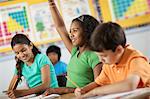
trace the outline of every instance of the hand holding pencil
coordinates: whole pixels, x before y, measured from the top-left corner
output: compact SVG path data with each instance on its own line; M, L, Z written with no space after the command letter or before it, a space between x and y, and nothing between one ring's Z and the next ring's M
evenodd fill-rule
M7 91L2 91L2 93L7 93Z
M81 97L82 89L83 88L81 88L73 81L67 76L66 75L67 80L71 82L76 88L74 92L76 94L74 95L78 97L78 99L83 98Z
M80 88L78 85L67 76L66 75L67 80L71 82L76 88Z

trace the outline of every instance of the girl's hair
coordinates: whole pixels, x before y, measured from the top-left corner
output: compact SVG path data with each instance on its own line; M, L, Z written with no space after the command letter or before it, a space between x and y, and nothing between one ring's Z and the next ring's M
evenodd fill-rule
M58 56L58 62L60 60L61 54L61 50L58 46L54 45L52 45L48 47L46 51L47 57L49 53L53 52L57 54Z
M22 34L17 34L12 38L11 42L11 46L12 48L17 44L22 44L31 45L32 42L30 41L26 35ZM22 74L22 70L21 66L23 63L24 62L20 60L16 57L15 56L16 64L16 68L18 72L18 74L17 72L19 82L21 79ZM35 57L38 53L42 53L37 49L39 48L36 48L34 44L33 45L32 43L33 47L32 51Z
M82 15L72 20L72 22L77 21L78 21L84 32L83 33L82 38L83 36L85 40L85 44L89 45L90 44L89 41L90 43L90 38L94 30L99 24L101 22L97 22L99 21L92 16L88 15Z

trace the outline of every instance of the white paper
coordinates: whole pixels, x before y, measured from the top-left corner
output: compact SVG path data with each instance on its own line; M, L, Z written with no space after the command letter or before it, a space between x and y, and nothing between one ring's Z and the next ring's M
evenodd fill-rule
M50 95L46 96L40 95L35 97L27 98L30 99L52 99L56 98L60 96L59 94L52 94Z

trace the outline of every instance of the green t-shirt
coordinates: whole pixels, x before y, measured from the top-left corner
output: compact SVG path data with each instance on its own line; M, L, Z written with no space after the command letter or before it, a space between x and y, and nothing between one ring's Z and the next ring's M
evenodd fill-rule
M30 66L26 66L28 65L24 63L21 65L22 69L22 74L26 80L29 87L30 88L32 88L38 86L42 84L41 72L41 68L46 65L48 64L50 67L50 77L51 81L50 86L51 88L55 88L58 87L58 84L54 68L52 64L47 56L43 54L37 54L32 65ZM17 69L15 73L16 75L17 73Z
M82 87L94 81L94 75L93 70L95 66L99 63L100 63L100 61L96 53L92 51L84 51L83 54L82 52L78 58L79 50L78 52L77 47L74 47L72 50L71 54L71 58L69 63L67 67L67 73L68 77L80 87ZM76 88L68 79L67 81L67 85L65 86L70 87Z

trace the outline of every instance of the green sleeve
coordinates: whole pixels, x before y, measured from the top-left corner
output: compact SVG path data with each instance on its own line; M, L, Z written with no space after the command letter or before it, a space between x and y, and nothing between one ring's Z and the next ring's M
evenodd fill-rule
M89 57L88 62L92 68L93 69L94 69L96 65L100 63L100 59L96 53L95 52L91 52Z
M47 56L46 55L42 55L42 57L40 59L39 66L40 70L43 66L48 65L52 65L53 66L51 62Z

